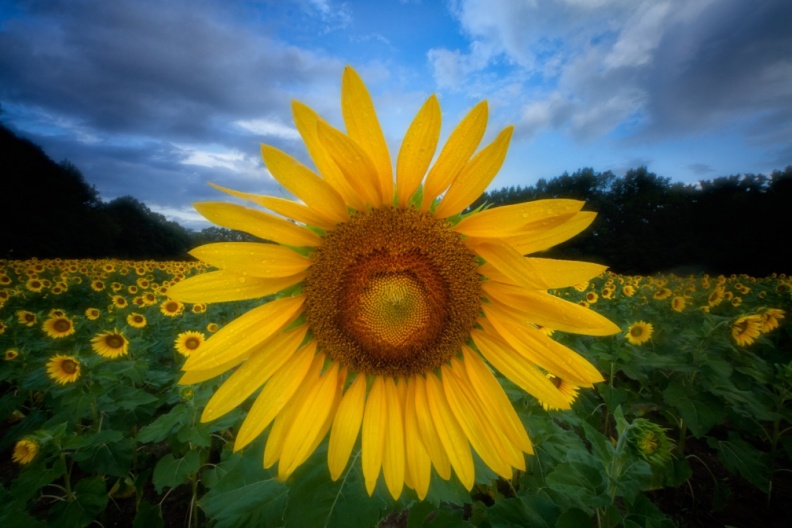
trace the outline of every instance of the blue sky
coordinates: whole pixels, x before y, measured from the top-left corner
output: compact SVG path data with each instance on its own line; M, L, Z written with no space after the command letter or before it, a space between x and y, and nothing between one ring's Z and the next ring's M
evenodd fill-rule
M443 137L480 98L490 101L490 139L507 124L516 127L507 161L491 187L525 186L585 167L621 174L642 165L661 176L688 183L741 173L769 173L792 163L792 3L787 0L382 0L269 0L226 2L215 0L129 0L0 1L0 119L10 129L42 146L52 159L74 162L104 200L130 194L159 212L192 228L205 228L191 202L226 198L205 184L209 181L244 191L285 196L259 158L259 143L274 145L309 163L290 117L290 99L301 100L340 127L339 85L344 64L353 65L369 86L394 157L409 123L429 94L437 93L443 110Z

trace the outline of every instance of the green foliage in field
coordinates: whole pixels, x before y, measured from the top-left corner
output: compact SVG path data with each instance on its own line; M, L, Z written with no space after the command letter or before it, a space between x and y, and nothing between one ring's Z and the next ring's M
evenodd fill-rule
M203 269L200 264L142 261L51 260L47 261L0 261L0 403L2 471L0 475L0 526L16 526L162 526L331 526L484 527L517 526L672 526L756 506L753 519L768 519L789 485L792 466L792 333L787 319L792 301L788 277L630 276L607 274L579 287L553 292L568 300L588 303L622 327L624 333L604 338L555 333L553 337L588 357L606 377L595 389L580 390L572 411L549 411L504 379L503 383L534 444L535 455L527 457L527 469L506 482L477 461L475 486L469 493L456 481L434 477L426 501L418 501L410 490L395 502L381 485L370 498L365 492L357 447L352 462L337 482L330 479L325 444L285 483L262 465L264 437L235 454L232 442L250 402L213 422L201 423L201 411L222 379L184 386L177 384L185 357L175 349L178 335L191 330L207 335L251 308L253 303L187 306L166 316L166 286ZM91 339L112 330L128 339L128 353L117 358L102 357L92 348ZM74 358L80 369L76 381L59 384L47 374L47 363L57 354ZM642 344L631 344L624 334L638 321L651 326L651 334ZM62 316L72 321L74 332L53 330L45 331L46 320ZM747 314L760 330L740 346L735 338L748 336L748 326L739 322ZM23 439L34 446L24 453L17 449ZM746 507L746 496L759 497Z

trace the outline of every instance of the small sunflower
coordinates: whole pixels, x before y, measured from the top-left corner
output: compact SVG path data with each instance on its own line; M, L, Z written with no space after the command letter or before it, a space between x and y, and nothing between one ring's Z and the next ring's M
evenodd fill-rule
M141 314L137 313L131 313L126 317L127 324L135 328L144 328L147 324L147 320L145 316Z
M174 317L178 316L182 314L184 310L184 306L181 302L174 300L170 299L163 302L160 306L160 312L164 315L170 317Z
M206 328L208 333L214 333L218 331L220 326L216 323L208 323Z
M203 333L195 331L185 331L187 332L180 333L175 341L175 347L178 352L186 357L190 357L194 352L198 350L205 340L205 336Z
M261 149L268 171L300 202L221 189L294 221L230 203L198 203L196 209L219 226L243 231L274 243L240 242L215 243L195 248L190 254L218 269L174 283L167 295L184 303L261 299L265 302L220 329L186 360L181 384L199 383L235 369L208 402L200 420L209 421L227 414L260 389L236 437L235 450L242 449L271 425L262 462L267 469L277 463L279 479L287 479L329 434L328 463L331 479L340 478L360 435L362 473L367 493L372 494L381 473L390 495L398 499L406 485L425 498L433 468L442 479L451 479L451 469L468 490L475 483L473 450L496 474L510 480L514 468L526 469L524 454L533 452L533 444L489 365L546 404L568 410L571 399L547 378L546 372L584 388L604 379L592 363L539 331L534 324L579 334L606 335L618 332L616 325L598 314L547 292L587 282L606 269L594 264L527 257L570 238L589 226L595 217L576 200L543 200L464 213L492 181L504 161L513 127L502 130L490 144L479 150L488 118L487 102L478 103L451 133L444 148L435 156L440 134L441 113L436 95L426 101L407 132L394 167L368 91L354 69L344 70L341 97L346 133L331 126L304 104L293 103L294 121L318 170L318 174L284 152L264 144Z
M37 317L35 313L25 310L18 310L15 314L19 323L24 325L28 327L31 327L35 325L37 321Z
M15 443L12 458L13 461L21 465L25 465L33 461L38 454L40 449L38 442L29 438L24 438Z
M90 320L95 320L99 318L101 314L100 310L96 308L87 308L84 313L85 313L86 318Z
M653 331L653 325L643 321L639 321L630 326L626 332L625 336L630 343L634 345L640 345L646 342L651 338Z
M92 290L99 292L105 290L106 286L105 282L101 280L96 279L98 280L93 280L90 285Z
M20 354L19 354L18 350L14 349L9 349L5 351L4 356L4 360L7 361L12 361L16 359Z
M56 382L63 385L76 381L80 375L80 364L76 357L59 354L52 357L47 364L47 372L50 378Z
M677 296L672 299L671 304L672 309L677 312L682 312L686 306L686 302L685 297Z
M44 282L38 279L29 279L26 283L26 287L29 291L34 292L40 292L44 287Z
M570 405L574 402L578 395L580 388L577 384L571 383L551 374L547 375L551 382L566 398ZM561 409L547 402L542 402L542 405L545 410L558 410Z
M60 339L75 333L75 329L74 324L71 319L64 315L52 316L45 320L42 327L46 335L54 339Z
M622 292L626 297L630 297L634 296L636 291L635 290L634 286L627 284L622 287Z
M116 330L101 333L91 339L92 349L98 354L103 357L110 358L116 358L128 354L128 347L129 343L125 336Z
M753 343L762 334L762 329L763 319L761 315L752 314L739 317L731 325L731 335L735 342L740 346L747 346Z
M785 311L781 309L766 308L759 314L762 318L762 322L761 329L762 333L768 333L779 326L779 320L785 318Z
M112 306L119 309L126 308L129 304L128 300L124 297L120 295L115 295L111 297L112 301Z

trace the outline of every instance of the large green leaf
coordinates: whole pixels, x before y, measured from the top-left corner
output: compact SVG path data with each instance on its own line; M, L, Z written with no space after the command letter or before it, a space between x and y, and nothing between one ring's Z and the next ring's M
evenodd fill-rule
M189 475L197 472L200 467L200 456L197 450L192 450L187 452L185 456L177 459L171 454L166 455L158 461L154 469L152 480L154 486L159 494L164 487L174 488L187 482Z

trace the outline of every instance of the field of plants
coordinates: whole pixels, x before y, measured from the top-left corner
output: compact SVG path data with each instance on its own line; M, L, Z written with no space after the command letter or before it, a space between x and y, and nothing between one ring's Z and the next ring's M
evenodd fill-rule
M202 263L56 259L0 262L0 527L109 527L385 526L389 527L624 526L780 526L792 516L792 338L789 322L792 282L787 276L626 276L610 274L555 294L590 306L621 326L623 333L601 338L555 333L553 337L589 358L606 378L595 389L561 388L579 393L571 412L547 409L507 381L503 383L534 444L536 455L527 457L527 469L506 482L477 462L475 487L468 493L454 478L447 482L434 475L426 501L407 491L395 502L381 485L370 498L366 492L357 455L338 481L330 480L324 445L285 483L261 465L264 437L234 454L233 439L248 407L244 406L213 422L201 423L200 414L222 377L195 385L178 385L181 364L213 333L256 303L184 305L166 298L169 285L204 270Z

